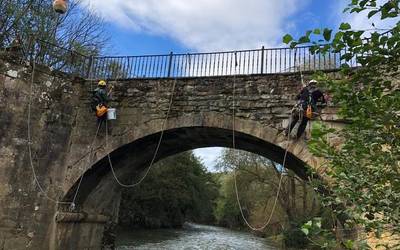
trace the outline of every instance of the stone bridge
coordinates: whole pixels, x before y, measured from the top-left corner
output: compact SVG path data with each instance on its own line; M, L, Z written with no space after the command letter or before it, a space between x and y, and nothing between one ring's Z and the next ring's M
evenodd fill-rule
M232 147L232 130L233 126L232 107L234 82L236 99L235 130L236 148L260 154L281 164L287 143L289 152L286 166L302 178L307 179L312 176L310 168L321 176L323 172L320 160L311 155L304 141L289 142L285 140L282 129L286 124L297 93L300 88L300 75L294 73L244 76L165 79L142 79L110 81L115 88L111 105L117 109L117 120L109 122L109 134L107 138L105 126L101 127L96 138L96 119L89 107L91 91L96 82L68 76L37 65L34 72L32 94L30 95L32 69L0 58L0 249L101 249L102 242L107 240L105 231L117 220L121 189L112 174L107 155L109 154L117 177L125 184L136 182L153 159L157 161L174 154L192 149L211 146ZM327 108L323 117L328 124L339 124L333 108ZM32 165L29 157L28 123L28 114L31 135ZM162 134L162 139L157 155L155 151ZM169 105L172 97L172 105L169 113ZM76 208L71 209L72 200ZM28 106L32 97L30 112Z

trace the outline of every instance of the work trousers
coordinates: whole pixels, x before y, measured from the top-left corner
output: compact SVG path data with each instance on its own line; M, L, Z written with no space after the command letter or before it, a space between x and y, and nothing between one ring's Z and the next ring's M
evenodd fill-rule
M305 115L300 115L299 112L296 112L292 114L291 118L291 122L288 127L286 132L290 134L291 132L298 122L301 117L301 124L300 122L297 132L297 136L295 137L299 138L302 136L307 126L307 124L309 120Z

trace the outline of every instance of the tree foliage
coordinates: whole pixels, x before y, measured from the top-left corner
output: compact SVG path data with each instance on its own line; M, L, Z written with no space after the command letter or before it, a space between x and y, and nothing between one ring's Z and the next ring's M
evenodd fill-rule
M239 210L237 200L234 183L234 174L233 170L236 169L238 193L244 214L249 222L256 227L262 226L271 214L273 205L277 194L281 174L284 174L278 198L278 204L272 218L270 225L265 229L265 233L271 235L287 230L292 226L290 222L299 221L304 221L304 218L309 218L318 213L319 209L315 195L311 187L309 186L292 172L288 170L264 157L249 152L227 149L225 149L217 166L225 172L218 177L221 183L220 196L217 203L216 214L217 219L220 225L231 227L246 227Z
M60 15L54 12L52 6L52 1L46 0L10 0L6 1L0 1L0 47L7 46L17 38L23 43L28 43L28 40L34 38L63 47L74 50L81 53L96 54L103 48L108 38L105 34L103 27L103 22L101 18L85 10L79 6L81 0L69 0L69 11L64 15Z
M179 227L186 221L191 221L201 223L214 223L214 218L213 214L214 202L218 194L218 187L211 176L199 160L191 152L184 153L170 157L156 164L142 184L133 189L128 189L123 192L119 216L120 223L125 226L154 228L165 227Z
M331 195L324 197L325 206L331 207L334 214L337 218L347 218L345 227L360 225L378 236L384 231L400 232L400 90L399 76L400 52L400 29L399 14L400 0L385 0L380 6L378 0L352 0L345 10L353 15L365 15L369 18L378 17L382 20L392 19L393 25L389 31L384 33L372 26L372 30L354 30L349 23L342 23L338 31L333 34L332 29L317 30L305 33L305 37L311 40L311 33L315 36L313 52L318 53L324 53L330 50L337 51L346 50L341 59L347 61L356 59L360 68L350 69L347 63L342 66L342 75L341 80L333 80L323 74L318 75L320 82L332 93L334 102L340 109L340 116L350 123L342 130L329 129L320 124L315 124L313 131L313 138L309 145L314 153L327 159L328 175L332 177ZM285 36L284 41L294 47L308 39L301 38L295 41L291 36ZM334 136L341 138L343 144L336 146L331 144L329 138ZM331 42L321 47L320 42Z

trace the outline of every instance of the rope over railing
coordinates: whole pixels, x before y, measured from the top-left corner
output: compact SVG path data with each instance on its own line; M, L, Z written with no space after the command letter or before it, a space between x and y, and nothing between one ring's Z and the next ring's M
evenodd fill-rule
M313 46L299 46L295 48L265 48L250 50L229 51L219 52L174 54L174 53L155 55L131 56L87 56L73 50L65 48L40 40L26 42L23 47L25 60L35 60L37 64L41 64L68 74L74 74L83 78L89 78L89 71L92 79L113 79L118 78L122 79L165 78L181 78L200 77L242 75L278 74L285 73L295 73L301 71L324 71L340 69L342 64L346 63L351 67L358 67L357 58L347 61L340 58L347 53L346 47L338 52L332 49L323 54L319 53L311 53ZM389 36L390 33L381 34Z

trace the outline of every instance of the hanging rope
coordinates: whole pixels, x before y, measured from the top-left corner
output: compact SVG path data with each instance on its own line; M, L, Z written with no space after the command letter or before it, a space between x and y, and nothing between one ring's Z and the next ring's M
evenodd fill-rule
M32 69L30 85L30 89L28 106L27 123L27 128L28 146L28 150L30 166L33 174L34 180L39 189L39 190L47 200L51 201L57 204L68 204L74 207L75 201L79 191L79 187L82 181L83 176L82 176L72 202L68 202L60 201L50 197L44 189L39 180L33 163L32 151L31 144L32 146L31 125L31 108L33 100L33 90L34 80L36 68L36 62L35 58L33 58L32 63ZM97 136L98 130L97 131L95 137L93 140L91 148L93 149L93 145L95 140Z
M282 174L285 169L286 162L290 138L290 133L288 133L288 138L287 142L282 166L282 170L279 181L277 193L275 197L273 206L270 214L268 218L261 227L256 227L252 226L246 218L244 214L242 205L240 201L237 183L237 170L238 169L234 168L234 183L237 203L239 208L242 219L249 228L254 231L261 231L267 227L270 223L274 214L279 197L282 185L283 179L283 174ZM235 103L236 95L236 81L237 69L238 63L237 65L236 51L235 53L235 72L233 80L233 84L232 88L233 90L232 99L232 146L234 150L236 149L235 134L235 111L236 107ZM292 113L289 119L289 124L291 123L292 117Z
M32 142L31 129L31 108L33 100L33 90L34 80L36 68L36 60L37 59L33 58L32 63L32 69L30 85L30 89L28 107L27 128L28 142L28 146L29 160L31 168L35 182L38 187L40 191L46 199L51 201L57 204L69 204L71 210L75 210L75 202L78 195L79 191L83 178L84 174L81 175L79 183L77 189L74 194L73 199L71 202L60 201L50 197L44 189L39 180L33 163L32 150L31 146ZM100 127L100 123L95 135L92 141L89 152L85 154L84 158L92 155L94 143L97 137ZM86 172L87 168L83 171Z
M110 155L110 153L107 154L108 161L114 178L119 185L125 188L131 188L140 185L147 176L155 162L163 137L165 129L166 124L169 118L169 115L171 110L177 79L175 78L172 88L171 93L169 104L166 116L162 123L161 132L155 151L149 166L146 171L145 173L139 181L135 183L131 184L125 184L120 181L117 176L114 169ZM108 124L106 119L106 148L108 151Z
M302 88L304 85L304 78L301 67L300 62L297 67L298 67L300 73ZM295 56L294 60L296 61L294 61L295 67L296 69L297 55L298 48L296 46L295 51Z
M80 187L84 177L84 175L88 169L88 167L86 167L83 172L81 176L75 193L73 199L71 203L70 210L74 210L75 208L75 202L80 189ZM99 129L100 131L101 124L100 122L97 128L96 132L91 144L89 154L89 161L90 161L93 151L94 143L98 135ZM90 164L86 165L89 166L90 166ZM85 157L87 156L86 154Z
M32 152L31 145L32 144L31 137L31 126L30 122L31 118L31 110L33 95L33 89L34 77L36 68L35 57L33 60L31 77L30 86L30 90L28 106L27 123L27 130L28 144L28 148L29 160L34 179L34 180L40 191L46 199L47 199L57 204L71 204L71 202L62 202L52 198L45 191L40 182L38 179L35 168L33 162Z

